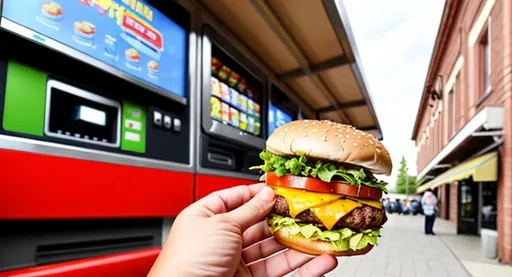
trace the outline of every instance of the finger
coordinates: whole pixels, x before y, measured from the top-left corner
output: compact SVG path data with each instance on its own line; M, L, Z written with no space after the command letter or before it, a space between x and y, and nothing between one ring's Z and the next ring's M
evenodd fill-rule
M275 239L271 238L266 240L259 243L253 245L247 248L242 251L242 256L246 264L249 264L260 259L265 258L273 254L286 248L286 247L279 243Z
M290 249L267 259L255 263L248 266L252 273L254 277L266 277L283 276L295 270L314 258L314 256L307 255L292 249Z
M266 239L272 236L272 232L270 230L266 221L267 220L263 220L247 229L243 234L242 239L242 247L245 248L250 246L258 242Z
M243 205L238 208L233 210L225 215L233 222L239 225L242 231L243 232L253 225L263 220L267 214L269 214L273 206L275 199L275 194L273 189L265 185L253 198Z
M266 184L259 183L248 186L238 186L214 192L202 198L191 205L190 208L192 210L198 210L202 212L204 211L207 216L211 216L215 214L225 213L237 208L246 203L256 195Z
M336 268L338 261L335 257L328 255L322 255L315 258L307 263L298 270L294 276L295 277L314 277L318 276L319 277L324 275Z

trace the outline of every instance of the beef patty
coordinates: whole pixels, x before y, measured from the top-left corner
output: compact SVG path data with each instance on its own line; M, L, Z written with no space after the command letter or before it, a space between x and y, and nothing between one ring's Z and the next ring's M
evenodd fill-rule
M387 220L386 214L384 209L379 209L363 204L363 206L355 208L349 213L340 219L332 229L340 229L345 227L357 230L372 229L379 229ZM278 195L273 210L274 213L284 216L290 216L288 203L284 197ZM315 225L322 226L321 222L309 209L302 212L295 218L302 221L315 224Z

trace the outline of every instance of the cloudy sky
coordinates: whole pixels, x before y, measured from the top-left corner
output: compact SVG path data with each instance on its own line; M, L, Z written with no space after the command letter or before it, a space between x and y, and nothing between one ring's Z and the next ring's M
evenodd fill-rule
M390 0L386 1L378 0L343 0L355 38L358 50L379 121L383 130L384 139L383 143L390 152L393 160L393 173L391 178L386 178L392 187L402 155L406 157L409 169L409 174L416 175L416 152L414 144L411 140L412 130L433 47L444 5L444 0Z

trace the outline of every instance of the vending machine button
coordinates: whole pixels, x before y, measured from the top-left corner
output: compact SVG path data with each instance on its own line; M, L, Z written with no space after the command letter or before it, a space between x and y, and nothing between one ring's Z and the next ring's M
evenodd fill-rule
M164 127L167 129L171 129L172 125L171 117L167 115L165 115L164 118Z
M173 130L178 133L181 131L181 120L178 118L174 118L173 121Z
M160 112L154 111L153 116L153 118L154 124L158 126L162 126L162 114Z

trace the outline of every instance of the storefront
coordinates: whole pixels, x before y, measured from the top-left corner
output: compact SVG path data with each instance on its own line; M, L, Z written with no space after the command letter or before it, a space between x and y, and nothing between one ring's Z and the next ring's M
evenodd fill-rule
M495 151L487 153L462 163L446 171L431 181L418 188L417 192L421 193L428 189L438 189L438 196L442 205L441 210L446 211L440 215L446 219L454 221L457 225L457 233L462 234L480 235L481 229L487 229L496 230L498 169L499 161L499 153ZM450 212L451 204L450 199L456 199L455 208L455 219Z

